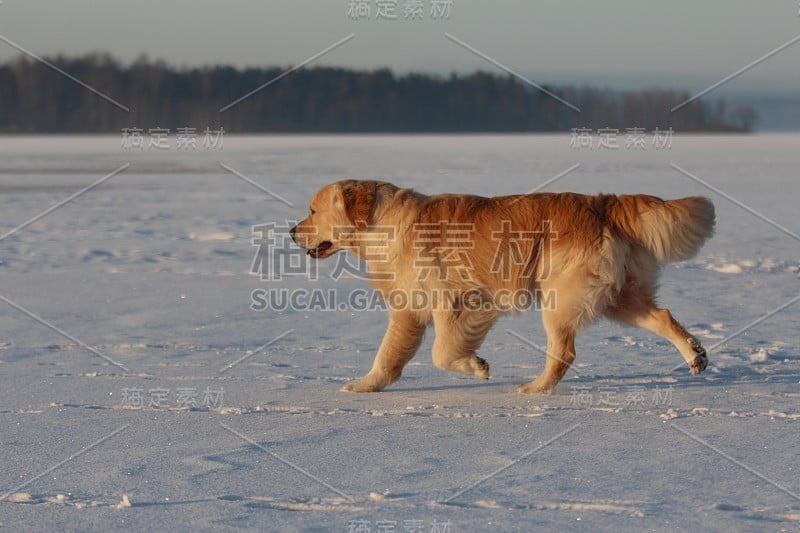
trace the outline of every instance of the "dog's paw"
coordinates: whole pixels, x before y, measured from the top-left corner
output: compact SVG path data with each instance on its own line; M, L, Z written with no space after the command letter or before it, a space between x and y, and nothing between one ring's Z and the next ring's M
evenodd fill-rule
M696 358L692 362L690 365L691 372L693 375L697 375L706 369L708 364L708 359L704 351L702 354L698 354Z
M478 378L487 380L490 378L489 365L487 361L479 357L475 357L475 361L472 363L473 369L473 375Z
M709 362L706 351L694 337L688 337L687 342L697 355L693 361L689 364L692 375L697 375L706 369Z
M350 381L340 388L340 391L345 392L354 392L358 393L375 392L381 391L384 387L373 381L362 378L358 380Z
M524 384L517 386L516 391L521 394L550 394L553 390L556 384L546 383L537 379L532 382Z

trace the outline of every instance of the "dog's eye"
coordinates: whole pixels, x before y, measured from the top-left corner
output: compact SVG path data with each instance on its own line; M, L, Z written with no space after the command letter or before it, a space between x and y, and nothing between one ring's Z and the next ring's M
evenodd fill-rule
M311 215L313 215L317 212L315 210L311 209L309 210Z

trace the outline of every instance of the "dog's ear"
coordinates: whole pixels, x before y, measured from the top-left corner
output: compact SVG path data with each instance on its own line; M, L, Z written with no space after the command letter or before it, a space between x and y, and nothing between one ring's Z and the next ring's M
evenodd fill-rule
M375 181L354 181L342 183L341 190L343 203L346 215L353 224L360 229L364 229L370 222L375 200L377 186Z

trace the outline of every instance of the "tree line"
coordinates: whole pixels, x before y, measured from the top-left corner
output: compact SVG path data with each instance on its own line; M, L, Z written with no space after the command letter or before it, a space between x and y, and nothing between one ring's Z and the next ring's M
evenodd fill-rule
M142 57L126 67L103 53L73 58L60 56L46 59L49 63L128 108L127 112L44 64L22 56L0 66L0 133L83 133L118 132L125 128L195 128L220 127L229 133L285 132L340 133L373 132L530 132L567 131L573 128L635 128L687 131L730 132L751 131L757 118L751 107L729 107L724 100L697 99L675 111L670 110L692 96L685 90L655 89L619 92L584 86L542 86L552 96L509 75L483 72L442 76L417 73L398 75L387 69L367 71L328 67L305 68L290 74L226 110L220 110L285 72L281 67L239 69L229 66L178 68ZM576 111L558 99L580 109Z

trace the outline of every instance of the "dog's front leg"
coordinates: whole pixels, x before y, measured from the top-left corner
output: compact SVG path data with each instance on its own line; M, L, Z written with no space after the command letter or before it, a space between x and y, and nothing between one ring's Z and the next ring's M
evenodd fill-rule
M477 377L481 379L489 379L489 364L483 359L477 356L476 352L489 330L497 319L497 313L468 310L462 310L457 313L447 310L433 312L433 319L435 334L432 353L434 365L444 370L457 372Z
M425 329L425 324L420 322L417 316L412 313L404 311L390 311L388 327L374 361L373 366L369 373L357 380L346 383L340 390L350 392L375 392L380 391L399 378L406 363L413 358L422 340Z

